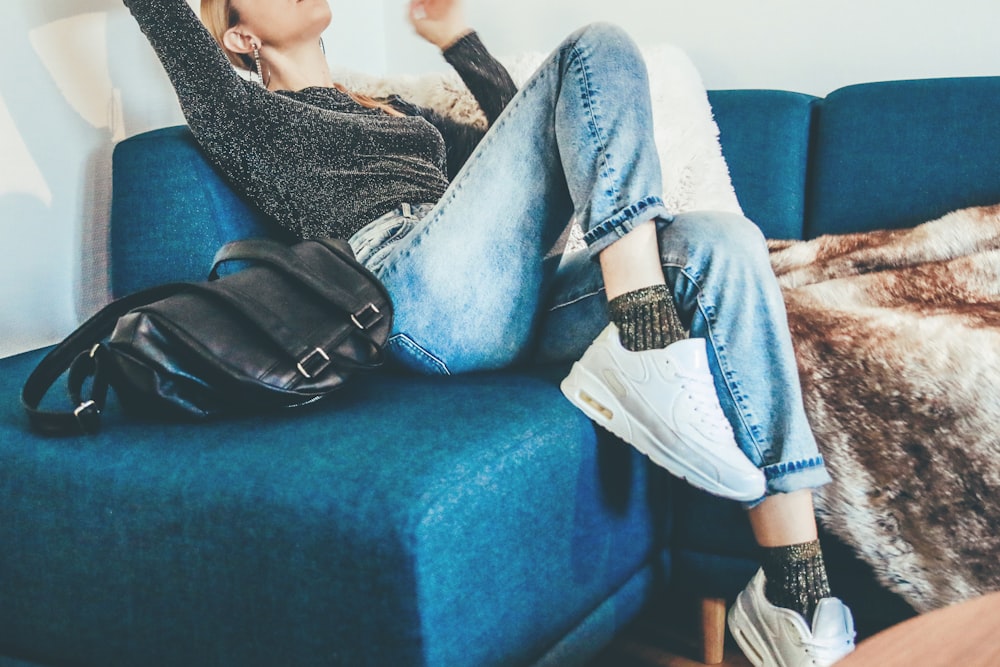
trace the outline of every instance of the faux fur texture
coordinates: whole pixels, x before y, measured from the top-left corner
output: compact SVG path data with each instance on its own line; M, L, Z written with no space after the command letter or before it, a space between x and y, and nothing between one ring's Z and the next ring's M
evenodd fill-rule
M824 237L806 242L772 242L772 262L784 292L809 418L834 480L816 495L820 521L871 565L882 582L922 612L1000 588L1000 302L1000 206L960 210L912 229Z
M663 175L663 197L668 209L675 213L696 210L717 210L741 213L718 139L719 132L700 75L685 53L679 48L666 44L642 49L649 73L655 145L660 156ZM431 108L457 119L486 124L474 99L455 72L379 77L344 70L335 72L334 77L349 88L375 96L384 96L394 93L419 105ZM521 86L546 58L543 53L526 53L510 58L501 58L516 83Z

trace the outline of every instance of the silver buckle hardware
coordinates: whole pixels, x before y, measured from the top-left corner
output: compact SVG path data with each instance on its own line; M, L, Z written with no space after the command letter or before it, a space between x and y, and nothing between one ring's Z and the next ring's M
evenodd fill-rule
M381 312L374 304L370 303L356 313L351 315L352 322L361 330L365 330L378 322L381 318ZM363 322L362 318L365 318Z
M321 348L315 348L311 353L304 358L297 364L297 368L301 375L302 375L307 379L312 379L313 377L305 368L306 363L310 361L314 357L318 355L326 362L330 362L330 358ZM320 370L326 365L324 363Z
M74 416L84 433L89 433L96 432L97 428L94 419L100 415L100 411L97 407L95 400L87 400L79 405L73 412Z

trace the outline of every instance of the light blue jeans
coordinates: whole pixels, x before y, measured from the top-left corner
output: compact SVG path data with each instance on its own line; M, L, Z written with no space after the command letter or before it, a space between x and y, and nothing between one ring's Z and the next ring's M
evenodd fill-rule
M720 400L745 454L766 473L769 494L813 487L830 481L806 418L783 303L760 230L742 216L726 213L668 214L661 199L661 169L653 140L649 88L644 60L632 40L613 25L595 24L576 32L559 46L509 104L437 204L403 205L365 228L350 240L360 260L380 277L393 297L396 317L388 348L394 361L419 372L445 374L494 369L522 362L569 361L578 358L609 320L597 254L641 223L656 219L663 266L683 321L693 336L705 338ZM545 258L575 216L584 231L587 249L555 258Z

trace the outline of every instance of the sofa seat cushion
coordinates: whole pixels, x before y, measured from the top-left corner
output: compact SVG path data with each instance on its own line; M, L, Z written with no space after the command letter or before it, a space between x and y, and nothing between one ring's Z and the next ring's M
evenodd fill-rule
M294 411L201 424L156 424L129 419L111 408L100 436L43 440L28 433L16 399L21 382L40 357L34 353L0 361L0 544L0 652L54 664L135 665L516 665L537 661L649 563L669 509L644 460L619 442L599 440L591 423L562 399L555 379L512 372L444 378L380 375L367 377L325 403Z

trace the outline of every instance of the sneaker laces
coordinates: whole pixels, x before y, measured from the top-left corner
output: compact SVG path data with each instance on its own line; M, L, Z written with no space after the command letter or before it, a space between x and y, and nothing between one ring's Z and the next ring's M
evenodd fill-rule
M692 405L692 412L696 414L703 433L714 439L722 440L730 440L734 438L732 427L721 407L712 377L707 374L696 374L678 372L678 376L682 378L681 388L686 394Z

